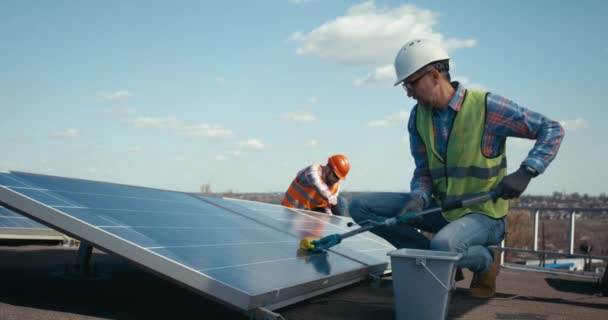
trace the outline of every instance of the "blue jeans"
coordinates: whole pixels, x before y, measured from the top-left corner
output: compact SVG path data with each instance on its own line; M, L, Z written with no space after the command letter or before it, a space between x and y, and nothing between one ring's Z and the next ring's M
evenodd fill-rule
M434 213L421 216L418 220L388 227L384 226L373 229L371 231L387 240L397 248L407 248L429 250L445 251L462 253L464 257L458 262L458 267L467 268L474 272L486 272L493 260L492 253L486 246L499 244L504 238L506 227L506 218L494 219L479 213L470 213L450 223L444 219L442 213ZM381 221L395 216L405 205L410 198L410 193L386 193L369 193L354 198L349 208L349 213L356 223L360 223L366 220ZM420 233L417 229L435 234L430 240Z

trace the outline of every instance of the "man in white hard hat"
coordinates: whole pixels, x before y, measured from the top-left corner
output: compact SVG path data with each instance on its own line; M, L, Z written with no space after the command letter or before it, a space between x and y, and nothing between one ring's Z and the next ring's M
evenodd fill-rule
M354 198L348 211L357 222L370 219L383 220L398 213L413 212L454 200L471 197L494 190L499 199L441 213L424 215L407 224L374 229L375 233L385 238L398 248L428 249L463 253L457 267L470 269L474 274L470 287L471 296L487 299L495 294L500 257L487 246L499 244L504 238L509 199L520 197L532 178L542 173L557 154L564 132L559 123L518 105L509 99L483 91L466 89L459 82L451 82L449 71L449 55L438 43L425 39L417 39L406 43L399 51L395 59L396 85L401 85L409 97L417 101L411 112L408 127L411 151L416 165L410 187L411 193L373 193ZM507 137L535 139L536 143L517 170L507 176L505 144ZM430 241L415 229L423 230L435 234Z

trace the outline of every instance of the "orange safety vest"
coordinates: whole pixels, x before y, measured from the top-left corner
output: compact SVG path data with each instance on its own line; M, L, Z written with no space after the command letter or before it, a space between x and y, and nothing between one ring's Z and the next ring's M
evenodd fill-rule
M289 187L282 201L282 205L292 208L296 208L312 210L318 208L324 208L329 206L329 203L321 195L314 186L305 186L298 182L296 177ZM329 189L332 195L337 193L339 188L339 183L337 182Z

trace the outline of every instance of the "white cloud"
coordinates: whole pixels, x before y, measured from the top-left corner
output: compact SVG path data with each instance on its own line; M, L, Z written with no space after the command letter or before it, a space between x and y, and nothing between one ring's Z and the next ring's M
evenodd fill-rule
M215 156L215 160L218 161L223 161L228 160L228 157L224 154L220 153Z
M123 100L128 98L132 95L129 91L123 90L119 90L119 91L100 93L98 93L95 100L101 102Z
M234 149L236 150L231 150L224 152L216 154L215 159L217 161L224 161L239 157L241 156L242 152L240 149Z
M62 138L79 137L80 135L80 131L77 129L68 129L63 131L54 133L52 136L55 137Z
M311 104L315 104L319 102L319 101L317 97L311 97L307 99L307 102Z
M374 72L370 73L364 77L353 80L353 86L358 87L369 84L378 83L383 83L393 81L395 78L395 73L393 65L388 65L384 66L375 68Z
M311 55L341 63L377 67L392 64L397 51L405 42L414 38L427 38L442 43L448 51L460 48L473 47L477 42L473 39L444 39L444 35L433 30L434 26L437 22L438 14L434 12L411 5L404 5L394 8L378 8L372 0L351 7L346 14L331 21L326 22L309 32L294 32L290 38L301 43L296 52L302 55Z
M216 79L216 83L220 86L224 86L226 81L225 82L225 78L223 77L217 77Z
M133 120L133 123L136 128L153 128L157 129L174 128L179 124L175 117L164 117L166 118L158 117L140 117Z
M465 48L471 48L476 46L478 42L474 39L468 39L464 40L458 39L448 39L443 42L443 45L447 51L452 51L456 49Z
M398 113L386 116L383 120L372 120L367 123L366 127L371 128L378 128L391 127L397 125L406 125L409 118L409 114L406 110L402 110L398 112Z
M136 146L128 148L128 151L131 152L140 152L144 149L140 146Z
M239 144L240 147L252 149L259 150L265 149L267 146L259 139L249 139L247 140L241 141Z
M565 130L575 130L580 129L587 128L587 124L585 120L581 118L576 118L578 119L568 120L563 120L558 122L563 126Z
M462 76L453 76L451 81L457 81L461 83L465 88L475 89L487 91L489 90L483 85L478 83L472 82L466 77Z
M140 117L130 121L136 128L170 129L179 135L194 138L222 138L230 136L233 134L232 130L225 128L220 125L211 124L185 125L180 122L177 118L173 116L167 117Z
M291 112L293 113L288 113L281 115L275 116L275 118L281 120L285 121L306 122L310 122L316 120L316 118L312 113L306 112Z
M317 139L311 139L307 141L306 141L304 145L306 147L313 148L318 146L319 142Z
M201 137L204 138L220 138L227 137L232 135L232 131L219 125L200 124L193 126L185 126L178 128L178 132L182 135L197 138Z

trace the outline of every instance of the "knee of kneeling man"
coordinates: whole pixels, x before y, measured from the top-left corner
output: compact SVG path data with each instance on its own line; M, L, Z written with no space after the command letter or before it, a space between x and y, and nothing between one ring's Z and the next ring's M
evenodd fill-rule
M429 246L430 250L441 251L445 251L449 252L456 251L455 249L456 249L452 242L450 240L443 237L434 237L430 242Z

